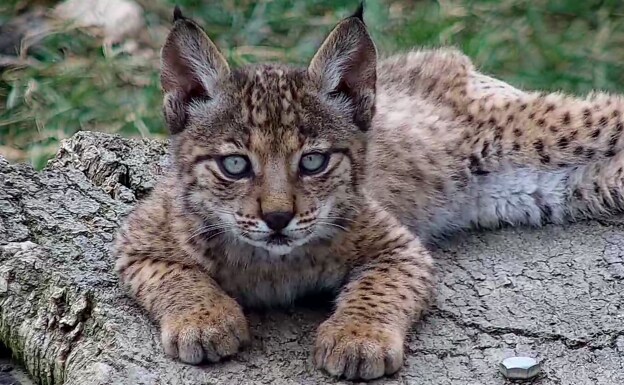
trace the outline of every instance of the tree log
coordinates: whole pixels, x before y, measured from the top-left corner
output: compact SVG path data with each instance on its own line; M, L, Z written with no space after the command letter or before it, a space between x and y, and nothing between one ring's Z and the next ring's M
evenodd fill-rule
M28 166L10 164L0 157L0 338L39 383L76 385L167 384L301 384L340 383L313 369L310 354L316 326L326 317L329 309L304 307L248 313L253 335L252 345L228 362L195 367L167 359L160 346L158 329L119 288L109 249L116 227L135 202L151 190L157 177L168 164L165 143L153 140L132 140L104 134L83 132L64 142L56 158L40 173ZM532 229L510 229L465 235L434 250L438 269L436 300L425 319L412 329L406 351L406 366L395 376L377 382L386 384L481 385L505 384L496 367L501 359L518 353L538 357L543 363L543 371L536 384L624 384L624 230L618 217L607 221L596 221Z

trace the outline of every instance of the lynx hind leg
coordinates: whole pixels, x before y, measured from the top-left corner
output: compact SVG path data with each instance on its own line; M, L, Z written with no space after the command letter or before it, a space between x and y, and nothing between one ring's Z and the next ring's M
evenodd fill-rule
M624 211L624 151L621 151L611 158L577 167L570 175L568 179L568 193L567 208L571 219L594 218L613 214Z
M561 223L567 220L600 217L624 211L624 150L609 158L583 165L563 167L556 170L542 170L532 167L515 168L478 177L478 181L456 208L458 214L452 218L455 225L467 228L474 226L481 228L497 228L501 225L524 225L539 226L546 223Z

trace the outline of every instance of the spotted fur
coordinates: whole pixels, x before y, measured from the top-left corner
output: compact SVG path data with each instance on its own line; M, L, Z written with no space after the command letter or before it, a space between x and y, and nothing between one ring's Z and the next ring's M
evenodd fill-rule
M410 52L377 62L376 51L359 13L341 22L328 37L306 70L275 64L232 69L199 26L176 10L174 26L162 51L162 80L165 118L172 133L173 167L148 198L139 204L120 229L114 247L120 280L160 326L165 352L186 362L217 361L238 351L250 338L241 306L287 305L303 294L329 290L338 294L334 312L319 328L313 356L317 366L338 377L370 379L396 372L402 365L405 333L426 307L432 285L432 261L422 244L467 228L554 222L613 213L623 208L623 99L617 95L593 94L587 98L524 92L477 72L467 57L452 49ZM248 156L251 172L243 178L233 178L223 171L221 159L229 154ZM312 152L328 154L327 167L317 175L303 175L299 163L302 155ZM264 217L268 213L293 213L278 242Z

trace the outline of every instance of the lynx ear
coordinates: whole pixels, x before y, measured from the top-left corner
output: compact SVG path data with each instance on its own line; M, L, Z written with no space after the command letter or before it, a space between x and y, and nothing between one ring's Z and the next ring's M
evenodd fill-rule
M215 98L218 93L218 84L220 79L229 73L229 68L225 59L198 24L191 20L184 17L177 6L174 11L174 25L167 38L161 53L161 84L164 91L164 112L166 121L170 131L173 134L180 132L185 128L187 117L187 108L190 103L197 100Z
M313 58L308 68L309 76L320 85L321 92L336 102L344 111L352 116L354 123L363 130L368 130L374 113L374 108L376 84L376 48L367 30L362 18L362 5L355 14L339 23L329 35Z

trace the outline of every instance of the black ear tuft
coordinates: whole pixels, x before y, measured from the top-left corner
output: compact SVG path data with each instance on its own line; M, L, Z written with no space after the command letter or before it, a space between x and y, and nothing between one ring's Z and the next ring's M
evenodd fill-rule
M358 19L363 22L364 22L363 16L364 8L364 1L361 1L360 4L355 12L351 17L357 18Z
M185 19L179 6L177 4L174 9L173 15L173 19L174 23L176 21Z
M377 56L375 46L361 18L363 10L362 5L355 15L341 21L332 31L325 40L311 61L308 70L309 77L319 86L320 94L323 95L346 114L351 116L354 123L364 131L369 128L374 112L374 107L376 87L376 70Z

